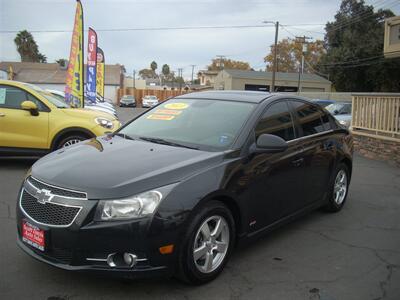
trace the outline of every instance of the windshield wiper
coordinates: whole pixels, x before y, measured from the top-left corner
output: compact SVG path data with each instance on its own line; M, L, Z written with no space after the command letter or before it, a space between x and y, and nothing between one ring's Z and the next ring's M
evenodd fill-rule
M121 137L125 139L132 140L134 140L134 138L126 134L118 132L114 133L113 132L112 136L117 136Z
M169 141L159 138L143 137L139 137L139 139L146 141L148 141L154 143L166 145L180 147L191 149L198 150L198 148L189 146L174 142Z

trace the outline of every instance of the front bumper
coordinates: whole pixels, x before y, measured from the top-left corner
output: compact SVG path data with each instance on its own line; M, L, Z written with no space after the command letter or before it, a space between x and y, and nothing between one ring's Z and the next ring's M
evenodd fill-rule
M85 200L81 210L72 225L64 227L57 227L46 225L31 218L21 207L21 193L20 195L17 207L17 243L21 249L34 258L48 264L65 270L76 271L85 271L119 276L136 278L160 276L168 276L174 272L176 256L174 252L168 255L159 253L159 247L169 244L173 244L177 239L176 229L166 231L160 230L163 226L163 221L156 217L152 219L148 218L126 221L102 222L94 222L93 217L98 201L90 200ZM22 240L22 225L24 221L44 231L44 238L45 242L44 251L35 248ZM110 267L105 259L112 253L127 253L135 254L138 259L133 267L123 266ZM75 199L74 206L79 201Z

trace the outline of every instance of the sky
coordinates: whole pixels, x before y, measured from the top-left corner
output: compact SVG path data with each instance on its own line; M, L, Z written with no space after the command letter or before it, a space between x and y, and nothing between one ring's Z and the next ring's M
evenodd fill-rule
M97 31L100 46L104 51L107 63L113 64L118 63L125 65L128 74L149 67L151 61L155 60L160 68L165 62L177 73L178 68L183 68L184 78L190 78L192 69L191 65L195 65L195 73L204 68L218 55L224 55L230 59L247 61L256 70L266 68L262 58L269 52L269 47L274 41L275 29L273 24L263 24L264 21L278 21L284 26L279 28L279 39L301 35L309 36L315 39L323 39L324 24L332 20L340 5L341 0L129 0L81 0L83 6L85 31L90 26ZM47 57L48 62L53 62L57 59L69 57L70 46L76 2L72 0L0 0L0 61L21 61L13 40L17 32L24 29L31 31L39 47L39 51ZM236 26L239 25L253 25L266 27L244 28L235 28L171 30L141 30L148 28L194 27L215 26ZM398 15L400 11L400 0L366 0L378 8L390 8ZM84 37L87 41L87 31Z

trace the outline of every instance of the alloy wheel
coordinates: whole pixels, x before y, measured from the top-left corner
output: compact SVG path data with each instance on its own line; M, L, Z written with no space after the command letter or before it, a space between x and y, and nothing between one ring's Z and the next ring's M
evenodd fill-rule
M334 192L333 194L335 203L338 205L342 204L346 196L347 188L347 176L345 171L344 170L340 170L337 174L334 185Z
M76 138L72 138L74 139L70 139L65 142L62 146L62 148L66 147L71 146L80 142L81 142L81 140Z
M227 221L221 216L213 216L206 219L202 224L196 234L194 242L193 253L193 257L197 270L203 273L210 273L217 269L222 263L227 253L229 245L230 231Z

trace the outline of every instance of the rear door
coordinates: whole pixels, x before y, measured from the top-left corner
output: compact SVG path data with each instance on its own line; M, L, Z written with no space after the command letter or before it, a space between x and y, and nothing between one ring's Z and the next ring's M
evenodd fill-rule
M49 110L42 102L32 95L21 88L5 85L0 85L0 147L34 148L37 149L46 149L48 144L48 132ZM29 111L21 110L21 103L27 100L32 101L38 106L39 112L39 116L33 116Z
M304 175L301 180L302 192L304 196L304 203L298 205L306 206L313 203L322 200L326 192L332 167L333 167L336 149L335 141L332 137L330 120L327 114L319 107L306 101L298 100L289 100L296 120L296 124L300 133L299 143L303 149L304 167Z

